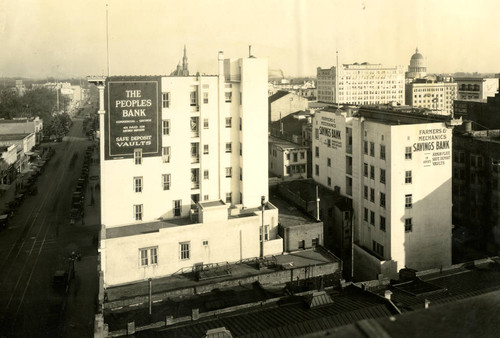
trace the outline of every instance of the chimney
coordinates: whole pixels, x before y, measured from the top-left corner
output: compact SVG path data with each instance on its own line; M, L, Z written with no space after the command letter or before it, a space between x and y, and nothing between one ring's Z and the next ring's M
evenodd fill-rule
M224 74L224 55L223 51L219 51L218 54L218 74L219 76L223 76Z
M199 309L197 308L193 309L192 310L192 320L194 321L199 319Z
M386 290L384 294L384 297L389 300L391 300L392 294L393 293L389 290Z

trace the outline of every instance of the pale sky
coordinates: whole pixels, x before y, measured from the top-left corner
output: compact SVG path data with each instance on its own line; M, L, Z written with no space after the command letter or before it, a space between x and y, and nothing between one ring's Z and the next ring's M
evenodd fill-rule
M270 70L282 70L286 76L315 76L317 67L335 66L337 49L340 63L366 62L408 66L410 58L417 46L427 60L428 72L500 72L500 35L498 31L500 1L496 0L345 0L96 0L0 0L0 77L75 77L106 74L106 4L108 2L110 75L165 75L174 70L182 56L184 43L187 47L190 73L216 74L217 52L222 49L226 58L248 57L248 45L252 45L252 55L268 58Z

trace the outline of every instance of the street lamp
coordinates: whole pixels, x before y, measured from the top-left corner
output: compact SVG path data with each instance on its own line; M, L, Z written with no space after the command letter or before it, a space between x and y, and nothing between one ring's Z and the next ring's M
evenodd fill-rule
M264 256L264 214L265 200L265 196L261 196L261 207L262 217L260 233L260 258L263 258Z

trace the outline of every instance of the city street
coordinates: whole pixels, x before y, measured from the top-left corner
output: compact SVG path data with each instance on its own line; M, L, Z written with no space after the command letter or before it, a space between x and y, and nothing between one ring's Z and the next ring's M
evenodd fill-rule
M72 196L82 169L86 148L94 143L89 141L82 130L83 119L75 118L72 128L61 143L43 143L43 147L52 147L55 151L54 156L47 162L43 171L36 181L38 194L26 197L9 222L9 227L0 233L0 337L20 336L24 337L91 336L93 331L93 322L98 284L97 277L97 252L96 247L99 224L99 203L95 185L99 182L97 176L91 176L92 182L88 184L85 205L85 221L78 220L75 224L71 224L70 215ZM73 252L81 252L81 260L74 260L75 276L67 289L63 286L52 285L55 271L68 271L71 264L69 258Z

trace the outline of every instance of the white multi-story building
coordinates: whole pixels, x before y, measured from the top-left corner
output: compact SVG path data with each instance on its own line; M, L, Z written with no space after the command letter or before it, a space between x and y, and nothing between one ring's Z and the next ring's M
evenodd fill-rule
M468 77L459 77L454 79L458 86L458 100L468 100L481 101L486 102L488 97L494 97L498 91L499 87L499 83L498 78L490 78Z
M445 267L451 265L451 162L452 130L444 120L425 116L362 107L354 117L346 113L336 113L334 109L317 112L313 121L313 179L332 190L339 187L342 194L352 198L354 214L354 265L355 277L359 280L370 279L379 275L394 276L403 267L419 270Z
M386 67L380 64L371 64L366 63L343 64L339 69L338 79L336 67L332 67L328 69L317 68L317 89L318 101L322 102L360 105L377 104L385 104L391 102L404 104L405 96L404 90L405 78L404 68L402 66L390 67Z
M210 76L154 77L112 77L105 79L89 79L100 88L100 124L103 135L101 142L101 266L104 273L104 282L109 285L171 274L198 263L216 263L225 257L231 261L263 255L259 242L260 218L255 216L263 200L268 201L268 141L267 60L251 57L244 59L226 59L219 53L219 75ZM268 203L265 209L265 240L277 239L277 209ZM280 238L275 244L267 243L263 254L282 253L282 242ZM124 257L130 258L132 263L120 264ZM121 272L135 269L124 277ZM210 225L216 217L218 226ZM144 232L155 232L146 237ZM246 215L244 223L241 215Z
M425 108L433 111L436 113L446 115L451 115L453 111L453 103L457 98L457 83L451 82L437 82L422 80L423 81L416 80L416 82L408 83L406 86L406 104L415 108Z

